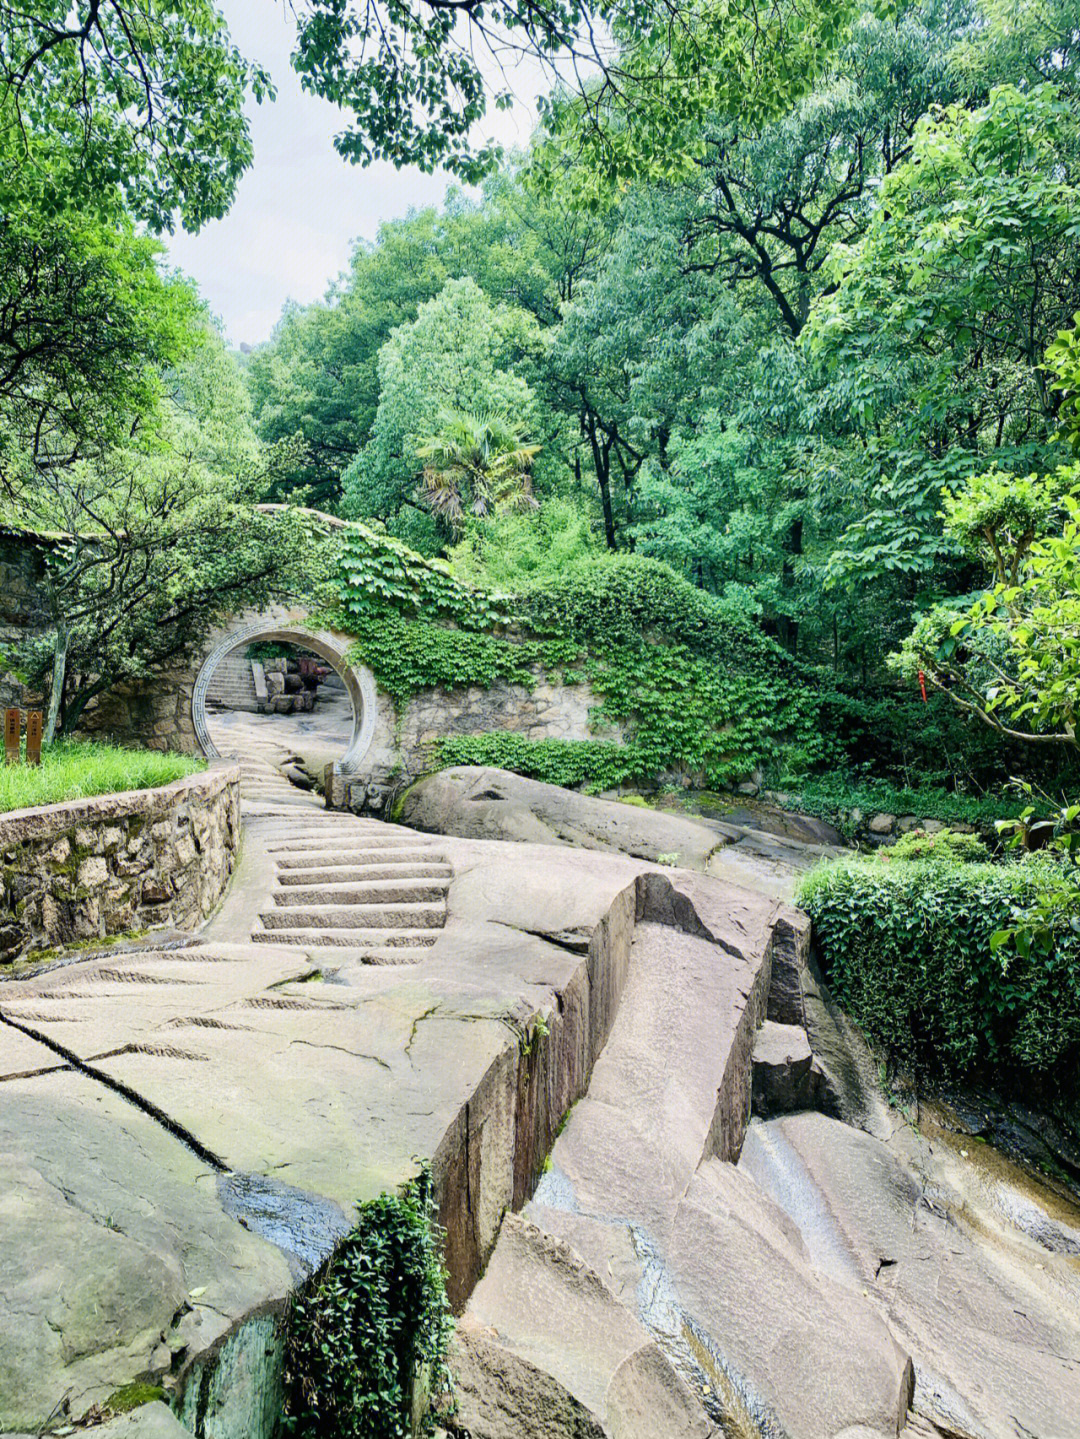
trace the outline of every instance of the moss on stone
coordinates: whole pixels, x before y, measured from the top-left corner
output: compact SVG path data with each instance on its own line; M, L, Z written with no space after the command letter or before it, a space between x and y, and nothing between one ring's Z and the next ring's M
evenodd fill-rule
M159 1386L144 1382L134 1382L117 1389L106 1401L105 1407L114 1414L123 1414L149 1403L157 1401L166 1401L167 1397L165 1390Z
M17 968L27 965L40 966L69 957L73 954L88 954L100 949L110 950L140 941L151 932L149 928L144 927L104 936L97 936L76 940L64 945L30 951L14 966L5 966L5 973L10 974Z

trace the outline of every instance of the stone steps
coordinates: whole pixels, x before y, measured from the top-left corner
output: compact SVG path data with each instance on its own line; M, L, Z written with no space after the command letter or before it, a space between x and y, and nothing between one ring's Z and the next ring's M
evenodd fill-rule
M444 900L450 881L448 877L439 879L394 878L346 882L288 886L278 890L273 896L275 904L280 908L338 905L362 906L395 903L439 903Z
M261 904L251 941L300 948L330 948L346 963L351 960L366 965L416 964L424 958L446 922L447 895L454 872L434 843L379 822L327 811L311 795L295 790L274 766L255 754L243 759L242 795L250 806L266 805L258 830L259 842L272 867L273 885ZM291 811L304 807L308 814L292 818Z
M281 868L278 877L278 884L284 886L330 885L385 880L449 880L452 876L451 865L441 862L402 862L398 863L374 861L367 863L355 864L347 862L332 866L328 861L321 866L311 867Z
M219 661L207 693L207 702L210 707L222 710L238 710L246 712L258 712L259 706L251 663L244 652L238 649L227 654Z
M428 950L438 939L438 930L382 929L328 928L268 930L253 936L260 943L286 944L302 948L313 946L345 948L356 952L363 962L410 962L405 952ZM393 957L381 961L370 957L384 953Z
M359 865L400 860L404 862L424 862L441 859L437 851L406 843L398 845L374 848L369 840L344 833L339 840L328 836L325 842L300 844L294 841L271 840L267 847L280 867L288 869L311 868L326 865Z
M307 905L295 908L276 908L261 913L261 921L267 930L311 928L354 929L391 929L395 928L424 929L442 928L445 922L445 905L436 901L392 904L372 903Z

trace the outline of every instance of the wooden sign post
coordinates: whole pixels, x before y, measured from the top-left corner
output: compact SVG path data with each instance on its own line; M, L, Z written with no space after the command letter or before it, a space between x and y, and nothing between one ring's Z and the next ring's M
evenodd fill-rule
M41 764L42 730L42 713L38 711L30 711L27 718L26 739L26 756L28 764L36 766Z
M5 745L5 757L7 765L18 764L20 756L21 721L21 711L17 708L8 708L5 712L5 725L4 729Z

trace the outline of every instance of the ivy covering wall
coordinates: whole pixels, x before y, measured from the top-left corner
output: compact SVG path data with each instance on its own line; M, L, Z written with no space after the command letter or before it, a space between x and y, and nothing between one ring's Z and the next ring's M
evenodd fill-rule
M512 595L491 595L458 580L444 563L424 559L393 539L357 524L346 532L342 557L341 616L337 617L357 639L353 657L371 667L381 687L400 706L426 687L490 686L499 681L531 687L543 676L569 683L586 679L599 699L595 723L621 725L627 742L530 742L518 736L483 736L442 746L442 761L497 763L556 782L600 786L683 768L721 786L794 750L806 766L833 762L838 756L835 723L823 717L838 696L823 697L800 665L723 601L694 588L658 562L626 555L578 567L565 580Z

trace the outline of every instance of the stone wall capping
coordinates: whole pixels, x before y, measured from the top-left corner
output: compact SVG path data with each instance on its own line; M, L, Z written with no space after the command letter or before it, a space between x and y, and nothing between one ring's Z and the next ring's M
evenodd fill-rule
M77 827L117 818L137 815L151 817L177 812L176 795L190 795L203 803L212 799L231 784L239 785L239 765L232 760L211 762L206 770L185 776L164 786L91 796L44 806L29 807L0 814L0 849L32 839L63 835Z

